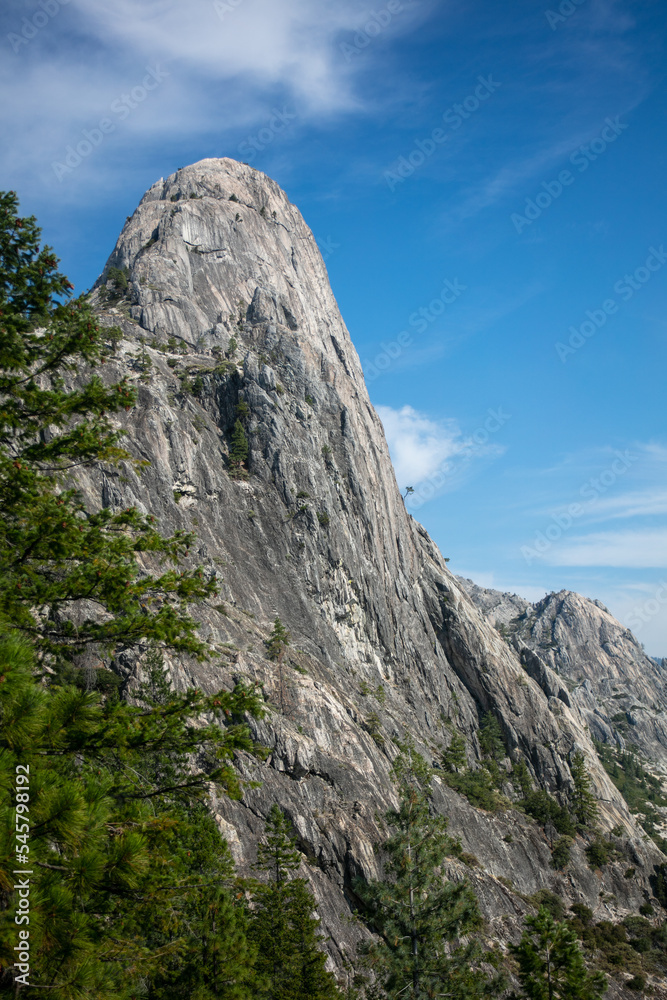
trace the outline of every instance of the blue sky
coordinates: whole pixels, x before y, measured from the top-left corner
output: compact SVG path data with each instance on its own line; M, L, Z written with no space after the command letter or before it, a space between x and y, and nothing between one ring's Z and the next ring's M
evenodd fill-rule
M667 11L662 0L610 0L418 2L383 0L372 7L344 0L6 0L0 15L3 148L0 152L2 187L18 190L24 211L35 213L79 291L91 286L140 196L154 180L205 156L230 156L250 162L276 179L300 208L323 249L331 281L386 427L399 482L416 490L407 503L437 541L456 573L533 598L565 587L602 600L655 655L667 655L667 428L665 418L667 243L665 48ZM92 138L91 152L78 163L66 151L85 137Z

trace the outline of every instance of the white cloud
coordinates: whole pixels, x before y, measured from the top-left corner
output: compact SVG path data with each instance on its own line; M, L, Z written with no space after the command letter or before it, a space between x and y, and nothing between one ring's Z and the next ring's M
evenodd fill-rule
M663 514L667 513L667 490L657 488L643 491L633 492L617 496L597 499L593 510L591 510L591 520L600 521Z
M566 543L553 546L546 554L545 560L553 565L566 566L584 566L638 568L658 568L667 567L667 528L628 531L592 533L568 540Z
M220 0L217 13L215 0L71 0L30 42L6 58L0 71L0 87L7 97L0 105L0 129L13 140L0 150L0 169L25 192L32 187L54 186L60 199L81 198L82 190L101 191L114 186L120 165L125 173L150 146L169 147L195 135L201 137L202 157L229 155L249 160L238 148L245 130L251 133L266 125L276 107L290 109L296 124L366 107L356 88L357 77L382 56L387 41L397 33L407 31L427 15L432 3L407 3L380 32L346 61L341 42L353 43L355 35L371 15L354 0ZM76 174L76 184L62 185L54 178L51 163L64 158L67 146L82 141L81 129L94 129L102 117L111 117L117 127ZM147 66L157 66L170 75L128 117L119 122L109 111L112 102L141 84ZM20 32L24 12L17 1L2 17L6 32Z
M377 411L383 423L399 486L417 485L448 463L450 459L462 452L465 448L459 425L453 420L436 422L421 414L410 406L406 405L397 410L387 406L376 406Z

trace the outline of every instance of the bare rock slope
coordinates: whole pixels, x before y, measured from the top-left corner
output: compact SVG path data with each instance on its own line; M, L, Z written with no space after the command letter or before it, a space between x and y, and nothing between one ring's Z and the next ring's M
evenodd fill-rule
M218 577L221 597L198 611L202 633L219 657L208 665L171 663L172 682L214 690L238 677L261 679L274 710L255 730L272 752L265 765L240 758L239 769L262 783L239 803L217 802L218 819L242 868L253 860L264 817L275 800L285 807L294 824L337 966L364 932L350 921L354 876L377 872L378 815L395 801L389 771L398 739L411 732L436 765L454 729L465 735L470 764L480 756L477 733L482 715L490 711L498 718L511 759L524 760L535 782L564 798L573 784L568 762L575 748L584 752L600 806L603 831L621 825L636 877L624 878L627 859L591 871L579 837L567 872L555 872L543 829L514 808L485 813L436 778L436 802L477 863L452 861L452 876L472 878L489 921L489 935L503 941L516 932L529 895L544 887L616 919L652 897L652 877L665 858L645 836L602 767L592 742L592 717L599 715L602 734L614 684L652 712L659 682L617 622L574 595L556 595L536 610L516 599L504 621L524 617L511 642L499 633L482 603L451 573L426 531L408 515L399 494L380 421L370 403L357 355L337 307L317 245L298 211L270 178L233 160L209 158L154 184L129 219L92 294L104 324L123 329L112 368L137 382L139 402L122 420L132 452L150 462L140 477L130 467L117 475L92 474L81 482L91 498L110 506L136 504L157 514L166 530L192 529L199 538L191 557ZM230 436L240 416L249 442L248 477L230 478ZM278 615L292 634L289 656L280 668L268 660L264 643ZM132 685L142 664L121 657L115 665ZM653 741L663 743L664 714ZM545 641L550 627L559 648Z

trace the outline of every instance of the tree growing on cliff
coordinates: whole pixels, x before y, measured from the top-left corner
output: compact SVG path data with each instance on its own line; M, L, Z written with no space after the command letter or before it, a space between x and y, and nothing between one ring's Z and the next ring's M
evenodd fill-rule
M256 869L264 874L268 881L256 883L252 892L253 908L249 937L257 949L254 998L261 1000L333 1000L340 996L334 977L325 969L326 955L320 948L323 937L319 932L320 920L314 916L315 901L305 879L292 877L301 860L286 815L274 804L267 820L264 844L259 845Z
M458 733L454 733L447 748L443 754L443 767L449 772L456 773L467 767L466 747L464 738Z
M570 770L573 778L574 788L572 799L572 806L578 823L584 827L591 827L595 826L598 814L596 799L591 790L591 782L588 772L585 758L582 752L578 751L570 759Z
M234 477L239 478L246 474L246 470L245 466L249 455L249 447L247 437L241 420L237 419L232 433L229 460L230 472Z
M386 820L392 831L381 847L384 863L384 878L370 883L356 882L356 890L364 904L365 919L380 939L365 949L366 961L387 997L421 1000L442 994L462 1000L491 995L501 987L500 979L490 979L479 967L484 955L474 938L463 944L459 940L482 926L477 898L466 881L456 883L446 879L443 868L447 856L460 852L460 845L446 834L446 820L430 812L431 771L411 740L406 740L394 765L393 776L398 788L399 808L386 813Z
M510 948L518 964L518 975L526 1000L600 1000L607 988L606 976L599 972L588 973L574 930L565 922L556 921L545 907L541 907L536 916L528 916L525 921L526 929L519 945Z

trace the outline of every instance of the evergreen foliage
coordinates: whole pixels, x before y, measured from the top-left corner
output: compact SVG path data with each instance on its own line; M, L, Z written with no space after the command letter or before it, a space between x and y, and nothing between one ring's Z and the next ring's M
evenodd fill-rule
M601 972L588 972L574 930L565 922L556 921L543 905L536 916L528 916L525 921L526 929L519 945L512 946L511 950L518 963L518 973L524 996L528 1000L599 1000L607 989L606 977Z
M192 539L186 534L162 537L153 518L135 511L89 510L67 479L78 466L111 466L129 458L111 421L116 411L133 406L134 393L127 381L111 384L93 371L104 365L108 332L101 330L85 300L68 301L72 288L49 247L40 249L36 221L18 217L16 196L0 194L0 588L0 974L2 990L13 989L18 902L14 869L24 866L30 880L30 979L56 1000L124 1000L131 997L250 1000L248 981L255 960L245 932L247 916L243 893L237 892L229 851L205 805L211 783L237 798L241 792L232 757L239 751L258 752L243 719L263 712L256 690L238 684L233 692L172 694L164 674L161 650L207 655L185 604L216 592L199 570L184 571L179 564ZM110 658L126 648L139 655L148 648L146 679L133 706L119 699L117 676L105 667ZM19 764L28 780L29 822L15 830L14 785ZM162 562L174 566L154 576L149 570ZM110 275L122 292L122 277Z
M229 852L205 806L206 789L213 781L238 798L241 790L231 762L234 752L255 749L246 725L227 723L231 717L263 712L255 691L240 685L233 691L206 697L195 691L157 696L154 703L133 706L67 685L46 687L35 674L34 653L28 642L13 632L0 639L0 780L4 790L11 789L19 763L29 776L30 832L26 851L16 845L12 796L4 794L0 803L0 961L8 977L16 942L14 870L29 859L31 979L57 1000L76 1000L89 996L128 998L144 983L151 997L189 997L195 984L202 986L198 996L247 996L221 987L242 982L246 975L241 939L233 959L213 961L214 950L226 952L228 941L242 938L244 920L231 891L233 871ZM165 681L154 664L152 688L165 693ZM217 981L216 993L203 987ZM166 976L170 989L161 990ZM208 958L202 962L204 941ZM202 726L202 713L211 721ZM219 914L214 926L211 911Z
M489 712L483 716L478 736L480 745L483 755L498 764L502 762L507 755L499 722L493 714Z
M550 823L561 836L573 837L577 832L571 816L567 808L559 804L549 793L542 789L530 791L519 803L525 812L545 827Z
M271 634L265 644L267 649L267 653L270 660L281 663L285 652L289 644L290 636L278 616L274 621L274 625Z
M245 466L249 455L249 449L247 437L240 419L237 419L232 433L231 444L229 455L229 462L231 473L238 478L246 474L246 470Z
M572 798L572 805L577 822L583 827L594 827L597 819L598 811L596 801L591 789L591 784L584 755L579 751L572 756L570 763L570 768L574 784L574 790Z
M136 395L126 380L107 386L98 373L77 384L74 379L84 366L99 366L105 355L105 337L84 300L66 301L73 287L57 268L58 262L50 247L39 248L40 232L33 218L19 218L15 194L0 194L0 508L0 628L16 628L59 662L74 658L88 648L117 649L147 640L199 655L205 652L184 603L213 594L215 586L199 569L190 572L175 568L188 549L192 536L181 532L166 538L158 532L154 518L132 509L91 511L66 479L77 467L99 464L112 465L129 458L111 421L113 413L132 406ZM140 559L173 566L155 576L138 563Z
M445 770L451 773L456 773L462 770L467 766L466 747L464 738L458 733L454 733L451 738L450 743L443 755L443 766Z
M267 881L256 883L253 888L253 909L249 932L250 939L258 952L254 972L254 999L259 1000L332 1000L340 996L334 977L325 969L326 955L320 948L323 937L319 932L320 920L313 915L315 901L304 879L292 877L301 862L286 815L274 804L269 815L266 826L266 842L259 845L256 869L265 874Z
M431 793L431 771L411 740L403 744L392 773L399 791L399 808L385 814L392 832L381 848L384 861L384 879L370 883L356 882L356 890L365 907L365 916L370 926L379 936L379 941L366 948L366 961L387 997L425 998L442 994L461 999L492 995L500 985L500 980L490 980L478 967L482 957L481 949L473 938L463 945L459 940L482 925L476 897L466 882L454 883L445 877L443 866L448 855L460 853L460 845L447 835L445 818L430 814L429 802Z
M662 823L658 809L667 806L667 797L664 793L660 779L649 773L642 764L637 754L629 750L620 751L608 744L597 742L596 749L605 769L625 799L631 812L638 816L639 821L644 829L664 852L667 852L667 838L663 837L659 829Z

